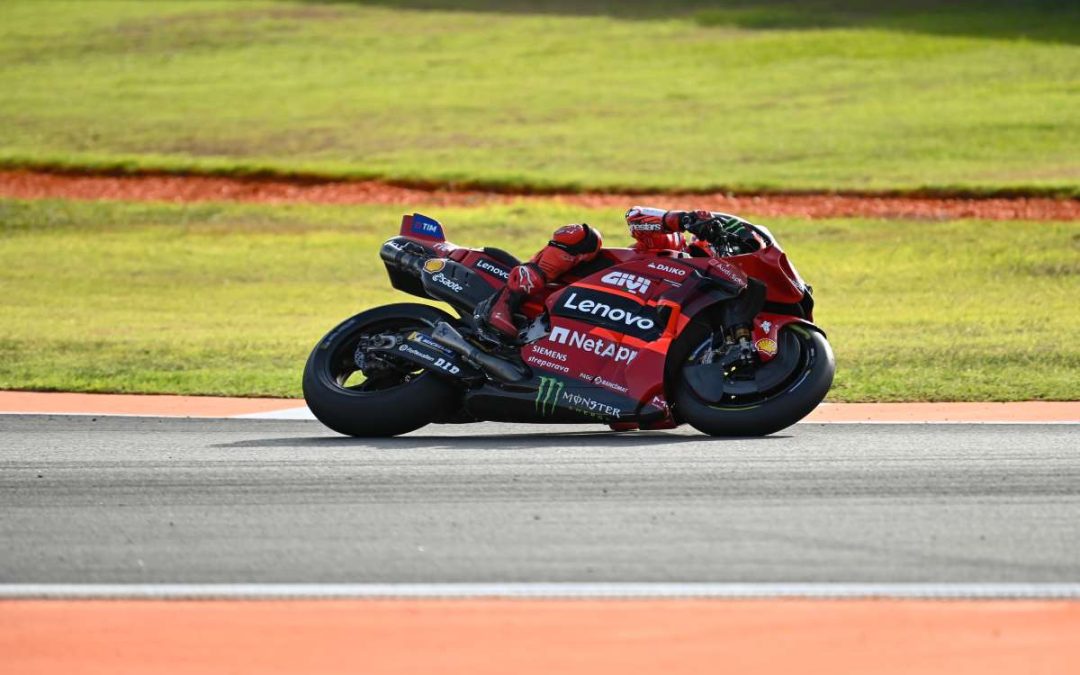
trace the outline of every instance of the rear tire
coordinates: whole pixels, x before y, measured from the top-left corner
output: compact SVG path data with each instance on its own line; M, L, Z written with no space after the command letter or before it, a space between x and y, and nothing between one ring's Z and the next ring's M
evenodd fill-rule
M313 350L306 364L303 379L303 391L308 407L323 424L341 434L360 437L386 437L407 433L453 413L460 403L460 392L452 384L425 370L418 373L404 373L369 379L359 385L347 386L347 379L358 371L354 355L361 336L380 332L432 327L439 321L454 321L453 317L431 306L411 303L401 303L376 308L356 315L335 327Z
M830 389L835 371L835 362L831 346L820 332L796 325L788 325L781 331L792 331L799 341L802 361L796 374L775 390L753 400L737 400L721 403L710 403L702 400L680 376L675 386L674 399L676 414L699 431L714 436L762 436L774 433L796 423L816 408Z

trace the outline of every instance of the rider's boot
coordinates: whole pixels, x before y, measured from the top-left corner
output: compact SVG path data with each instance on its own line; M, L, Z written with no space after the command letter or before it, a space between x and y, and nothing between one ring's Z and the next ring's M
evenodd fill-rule
M515 340L520 330L514 317L524 300L544 285L546 279L538 267L531 262L511 269L507 283L479 312L484 323L500 333L503 337Z

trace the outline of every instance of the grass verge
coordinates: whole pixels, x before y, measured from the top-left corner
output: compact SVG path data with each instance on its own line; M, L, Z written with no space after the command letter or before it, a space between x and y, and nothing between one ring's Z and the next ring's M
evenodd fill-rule
M385 178L413 183L458 183L508 189L947 190L1077 195L1080 136L1080 12L1069 3L934 2L877 3L861 0L722 2L490 2L482 1L290 2L286 1L144 2L7 0L0 13L0 164L34 166Z
M400 210L394 207L259 206L203 204L193 206L52 201L0 203L0 388L82 391L297 396L304 359L315 342L339 320L372 305L408 299L390 288L377 255L377 245L395 232ZM804 275L817 289L819 323L828 331L840 365L831 400L866 401L1080 399L1080 346L1070 338L1080 330L1074 299L1080 295L1080 223L948 222L775 220L768 222ZM626 239L620 212L541 204L427 210L444 221L452 239L462 245L497 245L524 256L540 245L555 225L584 219L601 227L612 246Z

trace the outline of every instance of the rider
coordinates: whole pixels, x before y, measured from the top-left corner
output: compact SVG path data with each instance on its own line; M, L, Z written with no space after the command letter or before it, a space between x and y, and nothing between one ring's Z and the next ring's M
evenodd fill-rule
M478 317L489 326L508 337L516 338L519 332L513 316L526 299L537 296L545 284L553 282L577 265L594 259L601 249L602 240L600 232L585 223L564 226L555 231L551 240L528 262L511 269L506 285L489 301L478 307ZM689 230L700 236L704 234L700 229L715 223L716 215L708 211L666 211L662 209L635 206L626 212L625 218L635 242L634 249L640 253L666 251L683 252L688 248L681 232Z

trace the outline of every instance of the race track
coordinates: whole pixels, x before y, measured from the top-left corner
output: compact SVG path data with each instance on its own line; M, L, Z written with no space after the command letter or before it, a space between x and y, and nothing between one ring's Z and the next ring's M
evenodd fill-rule
M1080 452L1076 425L917 425L802 424L765 439L714 440L689 430L611 434L597 427L479 425L431 427L404 438L372 441L339 438L314 422L12 415L0 419L0 584L130 583L738 582L1080 582Z

